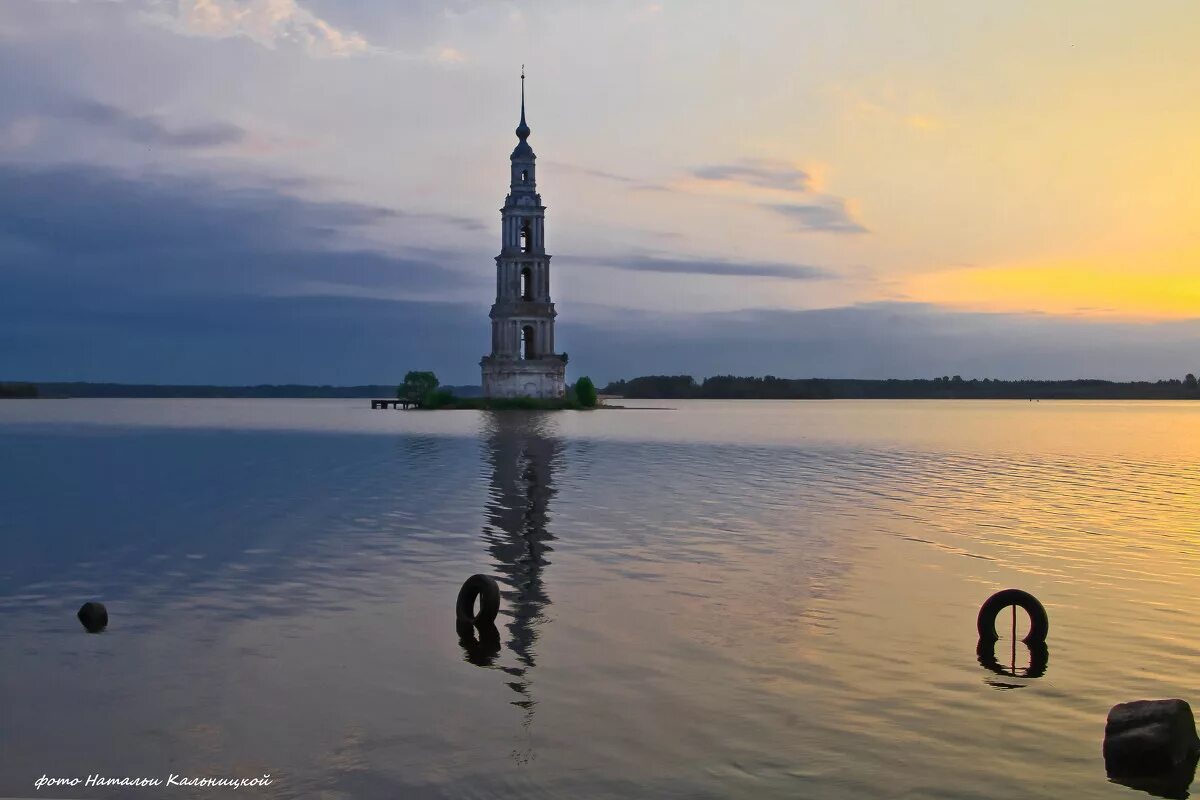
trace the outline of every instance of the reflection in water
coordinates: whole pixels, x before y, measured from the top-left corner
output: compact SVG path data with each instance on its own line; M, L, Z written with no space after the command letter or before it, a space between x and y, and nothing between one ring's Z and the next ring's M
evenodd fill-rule
M1194 754L1168 773L1144 776L1129 776L1116 774L1106 768L1110 781L1157 797L1166 798L1170 800L1186 800L1189 796L1189 789L1194 779L1197 765L1200 755Z
M464 621L456 621L456 631L459 637L459 642L464 651L464 659L470 663L483 667L490 667L494 665L495 657L501 652L501 647L499 631L491 621L482 621L477 624Z
M524 412L497 412L488 414L485 436L485 461L489 484L483 536L494 562L498 580L509 587L500 593L507 603L501 613L512 618L505 625L509 637L507 643L519 666L501 668L514 679L507 684L521 697L512 703L525 711L525 729L531 724L535 703L530 690L529 672L536 664L534 648L539 635L538 627L544 622L544 610L551 602L544 589L543 572L554 535L547 530L549 501L555 494L552 476L561 448L549 414ZM467 660L476 665L491 667L500 651L500 636L495 626L458 625L458 634ZM518 754L518 760L528 760L529 754Z
M41 773L135 775L154 769L203 775L279 775L269 795L280 798L709 798L872 797L1150 799L1105 777L1100 744L1106 708L1137 697L1199 697L1200 519L1200 412L1196 404L1018 404L671 402L679 411L545 415L428 414L370 412L361 402L168 401L31 402L40 415L65 421L37 431L0 422L0 709L0 796L35 796L28 786ZM967 637L984 588L1017 584L1055 601L1054 672L1032 681L1020 674L1035 659L1006 639L985 653L1006 675L972 661ZM450 605L462 579L476 571L495 575L507 595L494 632L452 633ZM103 636L86 636L72 614L89 597L103 600L120 625ZM68 425L67 420L105 408L124 419L140 413L136 428ZM150 429L153 420L193 415L208 430ZM1119 778L1167 797L1183 797L1188 773L1172 788ZM508 702L538 700L533 724ZM1004 693L984 679L1031 689Z
M1028 667L1017 667L1017 640L1010 640L1009 662L1007 666L1001 663L996 653L998 640L980 639L977 644L977 655L980 665L998 675L1006 677L1031 679L1043 677L1048 667L1049 651L1045 642L1021 643L1021 646L1027 648L1029 653ZM1001 689L1010 689L1023 688L1026 684L1012 683L990 680L988 684Z

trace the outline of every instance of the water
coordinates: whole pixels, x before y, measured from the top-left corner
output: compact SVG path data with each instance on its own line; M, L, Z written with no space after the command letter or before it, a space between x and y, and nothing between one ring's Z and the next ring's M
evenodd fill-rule
M671 402L654 409L551 413L371 412L364 401L168 400L51 400L0 402L0 796L159 797L153 790L33 789L38 776L273 776L271 787L227 793L236 797L1105 798L1146 796L1107 779L1099 748L1108 707L1134 698L1200 698L1196 620L1200 611L1200 406L1185 403L831 402ZM975 612L989 593L1009 585L1034 592L1050 611L1049 659L1043 677L1025 677L1031 655L1002 616L996 650L976 655ZM452 609L459 584L475 571L499 576L504 590L497 651L459 640ZM73 612L93 597L106 602L113 622L103 635L84 634ZM223 797L222 791L171 789L169 796Z

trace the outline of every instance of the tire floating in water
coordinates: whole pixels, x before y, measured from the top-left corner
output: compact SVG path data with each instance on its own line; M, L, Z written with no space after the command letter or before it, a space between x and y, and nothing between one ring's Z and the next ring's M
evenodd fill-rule
M1049 626L1047 613L1041 603L1031 594L1019 589L1005 589L994 594L985 601L980 610L977 621L978 634L981 641L995 642L998 638L995 625L997 616L1005 608L1012 606L1020 606L1029 615L1031 626L1029 631L1022 641L1028 644L1044 643L1047 637Z
M476 574L467 579L460 589L456 604L456 617L458 621L478 625L493 623L499 611L500 593L499 587L494 578L486 575ZM479 601L479 613L474 613L474 605L477 597Z
M77 617L86 630L90 633L98 633L103 631L108 623L108 614L105 606L101 603L93 601L88 601L77 611Z

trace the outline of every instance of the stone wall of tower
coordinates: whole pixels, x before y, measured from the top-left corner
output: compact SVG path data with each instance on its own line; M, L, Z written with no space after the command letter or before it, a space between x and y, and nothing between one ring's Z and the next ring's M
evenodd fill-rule
M565 394L565 364L560 358L530 361L514 360L508 362L485 364L483 368L483 394L487 397L511 398L515 397L562 398Z

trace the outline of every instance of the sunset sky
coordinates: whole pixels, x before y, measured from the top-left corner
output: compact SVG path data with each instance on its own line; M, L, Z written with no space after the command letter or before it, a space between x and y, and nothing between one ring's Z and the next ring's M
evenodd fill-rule
M435 369L446 383L478 383L478 360L487 349L501 206L519 109L519 70L526 64L530 143L537 152L561 348L570 354L569 375L609 379L651 373L769 373L792 377L1177 377L1200 370L1200 10L1195 2L569 2L527 3L364 0L4 0L0 10L0 379L247 383L392 383L408 369Z

